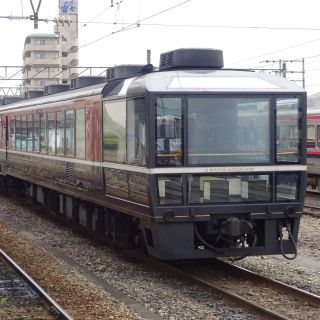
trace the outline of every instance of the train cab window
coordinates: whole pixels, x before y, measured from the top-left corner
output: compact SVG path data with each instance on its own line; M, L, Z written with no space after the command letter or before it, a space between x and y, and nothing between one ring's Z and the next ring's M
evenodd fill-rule
M76 111L76 156L79 158L84 158L85 156L85 109L79 109L77 110Z
M66 135L66 155L73 156L74 156L74 125L75 115L74 110L68 110L70 111L66 111L66 127L65 131Z
M33 138L33 147L35 152L39 152L40 150L40 115L38 114L34 114L34 121L33 125L34 125L33 129L34 133Z
M301 137L299 122L299 98L278 98L276 104L276 121L277 125L276 130L276 158L277 162L290 162L297 163L300 159L300 152L299 148L300 142L300 135Z
M59 155L64 155L64 134L65 120L65 116L64 112L57 112L56 117L56 154Z
M55 154L56 142L56 131L55 133L56 128L55 113L51 113L53 112L49 113L48 114L48 153L51 154Z
M140 165L144 166L146 163L146 119L145 98L136 98L128 101L127 110L127 160L128 164L135 165Z
M27 115L27 151L31 151L32 153L33 147L33 118L32 114L28 114L30 115Z
M217 164L270 163L270 99L266 97L250 97L246 98L240 97L189 97L188 102L188 163L194 165Z
M47 127L47 114L43 113L40 113L40 152L42 153L46 153L47 151L47 133L46 135Z
M105 101L103 105L103 157L104 161L108 161L121 163L125 163L126 159L126 102L125 98L120 100L115 100Z
M28 150L27 149L27 128L26 115L22 115L24 116L21 116L21 149L24 151Z
M308 125L307 128L307 148L315 148L315 143L316 129L314 125Z
M13 150L15 147L15 117L10 117L10 146Z
M15 149L17 150L21 150L21 116L16 116L15 123Z
M182 136L183 125L182 120L182 99L177 97L158 97L156 103L156 162L158 166L181 166L183 161L182 152L182 147L183 143Z

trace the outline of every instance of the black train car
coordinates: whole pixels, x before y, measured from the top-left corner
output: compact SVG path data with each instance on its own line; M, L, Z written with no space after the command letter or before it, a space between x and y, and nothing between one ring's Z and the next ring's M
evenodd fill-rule
M151 255L164 260L197 259L227 256L240 258L250 255L285 254L295 253L300 219L302 213L306 180L306 94L303 89L282 78L246 71L223 69L222 51L212 49L179 49L161 55L159 71L154 71L152 66L119 66L109 70L106 83L78 89L4 106L0 111L1 127L0 154L1 174L11 188L25 186L28 195L47 206L51 210L75 223L113 239L115 243L128 246L143 242Z

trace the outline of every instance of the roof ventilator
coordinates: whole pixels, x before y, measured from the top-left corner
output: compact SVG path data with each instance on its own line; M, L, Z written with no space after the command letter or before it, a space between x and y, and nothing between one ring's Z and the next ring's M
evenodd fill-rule
M223 51L216 49L205 49L189 48L184 49L179 49L164 53L160 54L160 65L159 69L164 70L184 68L202 68L219 69L223 68L224 64L223 59Z

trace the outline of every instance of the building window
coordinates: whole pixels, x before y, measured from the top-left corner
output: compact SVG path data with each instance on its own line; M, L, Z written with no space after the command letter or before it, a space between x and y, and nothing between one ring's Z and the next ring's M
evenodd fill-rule
M45 45L45 40L43 39L35 39L35 43L34 41L35 45Z
M29 51L27 52L25 52L25 57L31 57L31 52Z
M43 67L36 67L35 70L37 72L41 72L49 68Z
M44 86L45 84L45 80L41 79L39 79L35 81L36 85L39 86Z
M38 59L44 59L45 57L45 53L43 52L36 52L35 54L35 58Z
M62 52L62 57L67 57L68 55L68 53L66 52Z

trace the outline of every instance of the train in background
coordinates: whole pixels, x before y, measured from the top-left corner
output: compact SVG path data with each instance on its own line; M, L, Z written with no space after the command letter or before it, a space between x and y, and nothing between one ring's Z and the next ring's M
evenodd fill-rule
M179 49L161 54L159 70L155 70L152 65L122 65L110 69L103 83L82 87L80 78L75 81L74 89L50 94L61 87L47 87L47 95L2 106L0 110L0 181L2 190L23 191L31 199L41 203L56 215L110 239L121 247L145 246L149 254L163 260L199 259L222 257L242 258L246 256L282 254L289 259L288 253L296 255L299 224L302 215L307 176L306 155L306 91L285 79L244 70L223 69L223 51L212 49Z
M307 191L319 193L320 191L320 94L316 93L307 99L307 158L308 172L307 187Z

